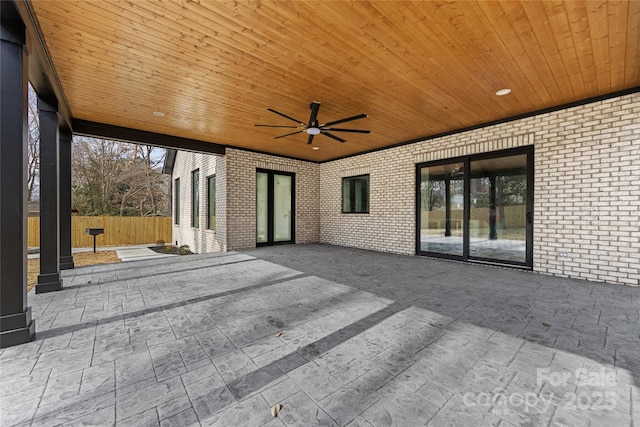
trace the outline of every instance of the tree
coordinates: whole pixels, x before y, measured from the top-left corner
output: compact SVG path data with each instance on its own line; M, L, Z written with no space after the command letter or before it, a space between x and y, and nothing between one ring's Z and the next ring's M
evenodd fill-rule
M164 158L164 150L152 147L85 137L77 137L73 139L72 152L72 197L81 215L151 216L156 215L166 215L168 207L168 177L162 174L160 169Z
M165 150L146 145L139 145L82 137L74 137L72 148L72 199L81 214L92 215L145 216L167 214L168 204L168 185L169 178L162 174L161 169ZM40 164L39 145L40 141L39 126L38 96L30 83L28 89L28 133L27 188L29 201L39 199L39 180Z
M429 180L427 181L423 180L420 185L422 194L421 201L421 209L425 211L431 211L444 208L445 196L445 180Z
M525 202L527 189L526 186L527 182L525 173L520 175L510 175L498 176L498 189L501 193L501 199L505 205L521 204Z
M37 95L30 83L28 86L28 126L27 145L28 153L27 176L27 181L28 201L39 200L39 170L40 166L39 147L39 115L37 105Z

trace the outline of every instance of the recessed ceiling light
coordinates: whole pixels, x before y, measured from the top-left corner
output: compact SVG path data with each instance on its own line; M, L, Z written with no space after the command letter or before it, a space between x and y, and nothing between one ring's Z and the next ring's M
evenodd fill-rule
M312 150L319 150L319 147L314 146L313 148L312 146Z
M165 115L165 113L158 111L156 111L152 113L155 116L160 117L164 117Z
M507 88L505 88L497 91L496 94L498 96L503 96L508 94L511 93L511 89Z

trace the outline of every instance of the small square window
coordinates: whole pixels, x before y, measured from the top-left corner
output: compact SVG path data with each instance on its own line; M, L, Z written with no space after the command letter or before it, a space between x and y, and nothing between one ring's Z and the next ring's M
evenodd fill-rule
M342 213L369 213L369 175L359 175L361 176L347 177L342 179Z

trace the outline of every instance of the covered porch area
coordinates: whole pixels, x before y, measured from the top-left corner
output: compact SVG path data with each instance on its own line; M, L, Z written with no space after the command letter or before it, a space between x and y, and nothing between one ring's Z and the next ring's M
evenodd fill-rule
M152 260L64 270L65 290L31 296L32 309L39 320L36 341L1 350L0 418L3 425L230 426L347 425L351 426L534 425L634 425L640 422L640 346L637 290L630 287L558 278L522 271L324 245L300 245L261 248L245 251L171 258L160 264ZM272 418L271 407L281 404L278 416Z

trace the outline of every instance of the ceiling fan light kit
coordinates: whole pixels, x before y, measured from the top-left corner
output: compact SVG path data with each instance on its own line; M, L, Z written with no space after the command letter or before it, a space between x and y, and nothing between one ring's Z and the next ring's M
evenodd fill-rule
M258 124L254 126L296 129L296 131L274 137L274 139L278 139L300 133L305 132L309 135L307 143L312 144L314 136L321 134L343 143L347 141L327 131L336 132L370 133L370 130L353 129L345 128L336 128L331 126L368 117L365 113L322 124L319 123L317 118L320 105L318 101L313 101L310 105L311 112L308 124L268 107L267 110L297 123L297 126Z

